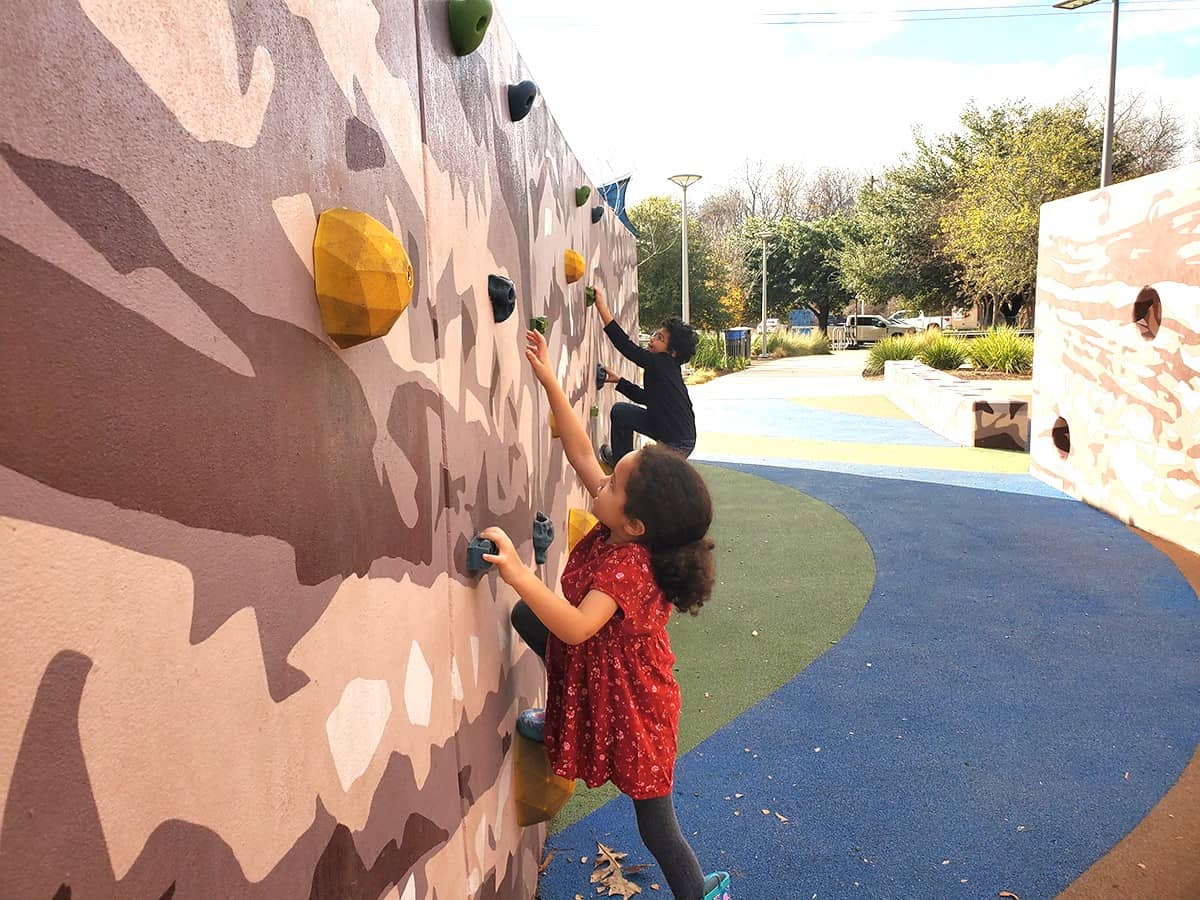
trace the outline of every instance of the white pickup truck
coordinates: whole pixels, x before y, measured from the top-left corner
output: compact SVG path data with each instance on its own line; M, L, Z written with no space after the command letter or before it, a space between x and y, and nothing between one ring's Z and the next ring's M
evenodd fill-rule
M922 310L915 315L910 311L898 311L891 316L892 320L911 325L918 331L922 332L934 329L945 329L950 327L950 316L926 316Z
M878 315L866 315L858 316L852 315L847 317L846 324L847 333L852 337L852 342L859 345L878 342L895 335L915 333L915 327L907 324L901 324Z

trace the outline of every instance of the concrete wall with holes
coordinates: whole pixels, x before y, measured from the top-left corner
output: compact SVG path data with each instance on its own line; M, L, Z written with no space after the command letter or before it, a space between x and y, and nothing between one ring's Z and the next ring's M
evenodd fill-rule
M1050 203L1041 208L1032 411L1031 471L1039 478L1129 523L1194 551L1200 551L1200 163Z
M7 897L504 899L531 896L544 830L515 825L509 748L517 711L540 700L542 667L513 637L506 617L515 597L492 575L469 577L462 566L467 538L491 522L503 525L530 558L532 517L544 510L559 527L543 576L556 585L565 556L567 510L587 501L548 429L548 408L521 355L529 317L547 316L551 352L576 410L600 438L613 392L596 393L595 363L615 364L582 291L589 280L606 286L627 329L636 331L636 244L614 216L576 205L575 188L591 184L541 100L521 122L510 118L506 87L531 77L498 17L470 56L453 53L444 1L177 3L162 0L56 0L12 8L0 44L6 67L0 109L0 580L0 882ZM313 241L318 215L334 206L366 211L400 238L415 269L413 300L386 336L340 351L324 333L314 292ZM505 323L494 322L486 286L491 273L513 280L518 308ZM589 263L584 280L567 285L562 256L572 247Z

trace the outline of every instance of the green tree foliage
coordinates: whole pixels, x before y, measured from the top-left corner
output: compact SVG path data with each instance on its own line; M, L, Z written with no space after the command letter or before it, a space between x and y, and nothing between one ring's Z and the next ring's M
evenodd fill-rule
M1049 107L1035 108L1024 102L1011 102L984 110L969 105L963 112L958 131L930 138L916 135L914 151L863 187L845 229L844 247L836 256L842 282L852 294L876 305L897 299L931 313L967 301L979 302L984 321L990 320L994 303L1012 309L1033 298L1040 204L1098 187L1102 120L1082 96ZM1161 108L1149 111L1137 96L1118 111L1114 144L1114 181L1152 173L1173 164L1184 144L1179 121Z
M682 309L681 204L672 198L657 196L647 198L630 209L627 215L640 233L637 244L638 256L639 319L645 329L671 316L680 316ZM717 329L732 324L729 313L720 301L728 286L728 277L707 230L701 228L693 216L689 214L689 301L691 322L701 329Z
M965 293L972 298L1014 297L1032 301L1036 276L1040 205L1093 188L1100 157L1100 131L1082 102L1075 101L1033 111L1024 106L1008 106L987 142L974 145L962 159L955 174L956 194L944 209L939 225L945 252L959 266L959 282Z
M841 311L851 299L840 278L837 260L842 247L846 225L845 220L835 216L813 221L802 221L792 217L781 218L767 227L771 235L767 242L767 317L784 318L791 309L807 308L817 316L819 328L827 329L829 313ZM742 237L747 275L746 300L749 309L760 312L762 300L762 240L758 237L766 224L759 219L747 219L743 226Z

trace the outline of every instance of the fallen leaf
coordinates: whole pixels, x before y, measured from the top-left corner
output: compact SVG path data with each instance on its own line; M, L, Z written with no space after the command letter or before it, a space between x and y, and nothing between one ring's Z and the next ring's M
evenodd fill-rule
M1127 770L1124 774L1124 780L1128 781L1130 773Z
M761 810L761 811L763 815L768 815L770 814L770 810L765 808Z
M1145 863L1140 863L1140 861L1137 865L1139 868L1145 870L1147 867Z
M734 797L738 799L742 798L745 795L741 793L735 793Z
M597 841L598 854L594 861L595 868L589 880L594 884L600 882L597 893L602 893L607 888L607 896L618 896L625 900L643 891L640 886L627 880L620 861L628 855L623 852L618 852Z
M1000 891L997 897L1006 898L1006 900L1020 900L1019 896L1014 893L1007 891Z
M951 861L948 859L944 859L941 864L944 866L949 865Z
M552 851L546 855L546 856L540 864L539 863L538 870L539 874L543 873L547 869L555 855Z
M658 891L661 889L659 884L653 882L650 886L653 890Z
M780 821L785 823L789 821L788 818L776 812L775 815Z
M756 637L759 636L759 632L757 630L753 630L751 635Z
M740 811L735 810L733 814L735 815L733 816L739 816L741 815Z

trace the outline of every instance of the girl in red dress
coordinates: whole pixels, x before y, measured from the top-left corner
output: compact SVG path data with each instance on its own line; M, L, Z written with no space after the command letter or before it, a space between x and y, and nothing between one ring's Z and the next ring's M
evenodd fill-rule
M705 483L683 457L657 444L623 457L606 477L586 432L551 370L544 336L528 331L526 356L548 396L567 458L593 498L592 511L600 523L574 547L562 576L563 600L519 559L507 534L495 526L480 533L497 544L497 554L483 557L522 598L511 614L514 627L547 664L548 692L544 732L545 745L555 773L568 779L581 778L592 788L610 780L633 800L641 838L658 862L676 900L728 900L729 876L723 872L705 877L678 824L671 795L681 697L666 626L673 608L695 614L711 593L715 575L712 541L706 537L713 507Z

